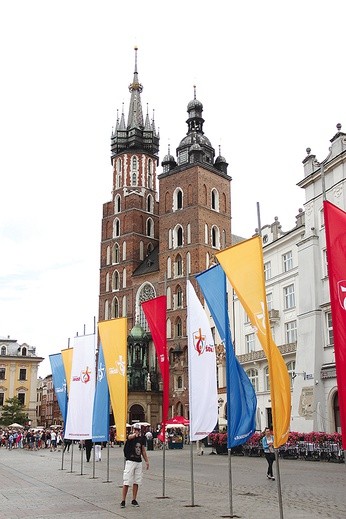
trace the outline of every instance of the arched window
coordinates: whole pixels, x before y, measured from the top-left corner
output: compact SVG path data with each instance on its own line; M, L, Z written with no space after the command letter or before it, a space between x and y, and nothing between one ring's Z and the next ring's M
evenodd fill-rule
M167 338L171 338L172 336L171 321L172 320L168 319L167 318L166 327Z
M175 259L175 277L179 277L183 275L183 265L182 258L180 254L178 254Z
M107 320L109 319L109 301L107 300L105 301L104 310L104 319Z
M127 297L125 296L123 297L122 306L122 316L125 317L127 316Z
M211 193L211 208L216 211L219 211L219 195L218 191L214 188Z
M220 238L219 229L215 226L213 226L212 229L212 237L211 235L212 241L212 247L216 248L220 248Z
M119 290L120 286L120 276L118 271L114 271L112 277L112 290L114 291Z
M118 243L116 243L113 245L112 258L112 264L118 264L120 260L120 248Z
M111 314L111 318L118 318L119 316L119 305L118 298L116 297L114 297L112 303Z
M183 191L179 188L177 188L174 193L173 208L174 212L176 210L179 210L183 208Z
M169 192L166 192L165 195L165 213L171 212L170 211L170 197Z
M27 354L27 349L26 347L22 347L22 348L21 352L22 356L26 356Z
M171 257L168 257L167 260L167 278L170 279L171 277Z
M123 245L122 260L125 261L126 259L126 243L124 240Z
M188 223L187 228L187 243L190 244L191 242L191 227L190 223Z
M107 246L106 255L106 265L109 265L110 263L110 246Z
M141 303L154 298L156 296L154 288L152 284L145 282L140 288L137 293L136 300L136 315L137 321L144 330L149 331L149 328L142 307Z
M113 238L121 236L120 235L120 220L117 218L115 218L113 224Z
M153 213L154 205L154 200L152 196L153 195L148 195L147 200L147 212L152 213Z
M183 387L183 381L182 376L178 376L177 379L177 389L182 389Z
M167 309L170 310L171 308L171 288L169 287L167 287L166 294Z
M7 352L6 346L4 345L2 346L1 347L1 356L5 356Z
M168 235L168 247L170 250L173 246L172 230L170 229L169 228Z
M149 159L148 162L148 187L149 189L153 189L153 163L152 159Z
M174 241L175 243L175 247L178 247L183 246L183 228L179 225L178 225L175 230L175 237Z
M114 203L115 207L115 213L120 213L121 211L121 199L120 195L116 195L115 200L115 205Z
M147 246L147 255L148 255L153 251L154 247L152 243L150 241Z
M175 308L182 308L183 304L183 293L182 289L180 285L178 285L176 289L175 300Z
M109 290L109 283L110 277L108 272L106 275L105 287L105 291L108 292Z
M122 163L120 159L118 159L116 165L116 189L118 189L120 188L122 184L121 180L122 176Z
M205 244L208 244L208 226L209 225L205 224Z
M152 219L150 218L148 218L146 226L147 228L147 236L154 237L154 224Z
M116 169L117 173L121 173L122 171L122 165L121 160L119 157L116 163Z
M179 338L182 337L182 321L180 317L178 317L175 322L175 338Z
M248 370L246 372L256 392L258 392L258 370L253 368Z
M124 268L123 271L123 282L122 284L123 288L126 288L127 281L126 268Z

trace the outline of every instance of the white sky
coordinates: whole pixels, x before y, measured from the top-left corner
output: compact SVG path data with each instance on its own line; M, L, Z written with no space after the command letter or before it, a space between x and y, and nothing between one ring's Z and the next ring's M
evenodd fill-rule
M344 0L312 1L308 0L188 1L136 1L122 2L106 0L19 0L0 4L1 81L0 86L0 334L37 347L37 355L45 357L38 374L44 376L51 372L48 354L60 352L77 333L91 333L98 314L99 259L102 204L111 199L112 171L110 160L110 133L124 101L126 118L130 96L128 89L134 70L134 46L138 45L138 73L143 86L142 103L144 112L155 110L156 127L160 129L160 163L170 142L172 154L186 133L187 104L193 97L193 84L197 85L197 97L204 105L204 131L218 154L218 145L229 164L228 171L232 178L232 233L250 238L257 226L257 201L260 205L262 225L272 223L277 215L285 231L293 228L299 207L303 207L304 192L295 185L303 178L303 161L308 146L320 161L328 154L329 141L336 132L336 124L340 122L346 131L345 102L345 25L346 5Z

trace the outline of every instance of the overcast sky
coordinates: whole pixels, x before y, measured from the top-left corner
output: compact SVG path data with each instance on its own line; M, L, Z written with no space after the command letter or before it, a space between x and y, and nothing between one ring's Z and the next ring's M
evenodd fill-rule
M324 159L338 122L346 131L345 76L345 25L346 5L344 0L256 1L128 1L18 0L0 3L1 78L0 87L0 335L36 346L37 355L45 357L39 372L42 377L51 372L48 354L60 352L77 333L92 333L98 310L99 259L102 204L111 199L112 171L110 160L110 135L124 101L126 118L130 94L128 90L134 71L134 45L138 46L138 73L143 87L142 98L143 112L155 113L156 127L160 129L160 163L170 144L172 154L187 131L187 104L193 97L193 85L197 86L197 97L204 105L204 130L218 154L218 145L229 164L228 172L232 178L232 233L249 238L257 226L257 201L260 205L262 225L272 223L277 215L285 231L293 228L299 207L303 207L304 193L296 184L304 177L302 163L308 146L320 161Z

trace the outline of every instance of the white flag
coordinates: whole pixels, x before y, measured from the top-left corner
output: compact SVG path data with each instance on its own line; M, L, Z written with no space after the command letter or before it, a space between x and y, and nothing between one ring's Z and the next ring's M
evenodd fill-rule
M218 417L218 403L215 346L208 319L203 307L200 302L190 281L187 281L187 323L188 345L189 381L190 436L190 441L201 440L213 431L217 423Z
M95 363L95 334L77 337L74 341L68 406L65 433L65 438L80 440L92 438L92 424L95 388L95 372L96 368Z

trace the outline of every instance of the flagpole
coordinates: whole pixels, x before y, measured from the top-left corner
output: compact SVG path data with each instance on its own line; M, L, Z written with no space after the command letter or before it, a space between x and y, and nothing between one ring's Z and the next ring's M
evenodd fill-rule
M268 358L269 380L272 380L271 374L272 366L272 355L270 341L270 335L271 333L270 328L270 324L267 304L264 305L265 311L265 327L267 331L266 336L267 342ZM280 519L284 519L283 511L283 507L281 486L280 469L278 452L278 448L275 448L275 454L277 469L277 483L278 497L279 507ZM272 383L270 389L272 411L273 419L274 417L273 423L275 426L276 422L276 410L274 390ZM276 431L274 427L274 440L275 438ZM262 245L262 238L261 240L261 247ZM261 234L259 234L259 235L261 239Z
M230 517L233 517L233 492L232 475L231 452L231 448L228 448L228 457L229 479L229 495ZM226 351L226 380L227 386L229 386L230 380L229 382L230 374L229 372L230 368L229 361L230 363L230 348L233 347L230 342L230 333L227 329L225 336L225 344L224 344ZM229 389L231 388L227 387L227 440L228 446L230 443L230 427L232 415L231 404L229 396L230 396ZM225 313L228 314L228 298L226 276L223 276L224 282L225 304ZM232 292L233 314L233 320L234 318L234 289ZM229 322L227 315L225 315L225 323Z
M163 466L162 497L165 498L165 479L166 453L166 421L167 417L163 415ZM165 270L164 277L164 294L167 298L167 274ZM163 388L163 401L162 403L163 405L164 399L164 386ZM162 408L164 414L165 410L164 412L164 407L162 404ZM167 348L167 339L166 341L166 350ZM169 384L169 380L165 382L167 383L168 382ZM166 310L167 308L167 303L166 305Z
M193 442L191 438L192 415L192 407L193 406L189 405L189 409L190 431L190 465L191 487L191 506L195 506L194 501L194 482L193 459ZM188 288L189 274L187 271L186 276L186 306L189 307L189 293ZM191 375L190 371L191 367L189 362L188 368L189 372L189 402L191 403L192 392L191 391Z

